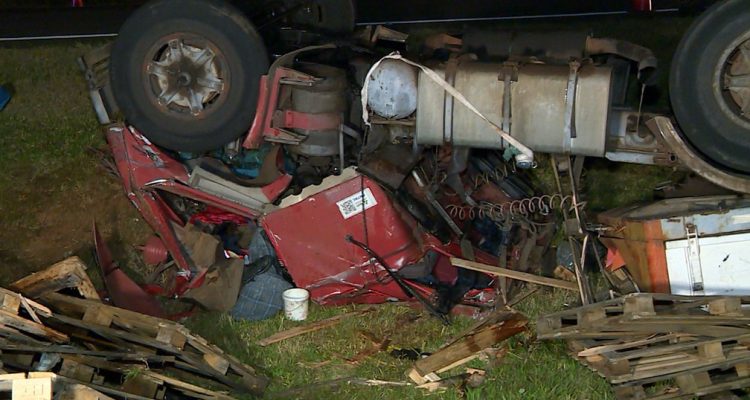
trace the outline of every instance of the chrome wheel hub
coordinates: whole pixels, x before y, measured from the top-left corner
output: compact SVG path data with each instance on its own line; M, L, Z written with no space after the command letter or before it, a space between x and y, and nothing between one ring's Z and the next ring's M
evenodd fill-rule
M207 110L214 101L224 93L225 87L225 80L222 74L222 61L209 44L204 41L188 41L184 38L179 37L170 39L167 43L157 48L154 55L146 65L146 70L151 81L151 88L158 104L171 110L185 113L189 112L192 116L199 116Z
M726 61L722 78L723 89L727 91L729 95L728 97L734 104L735 112L744 118L750 120L750 40L746 40L737 47L730 55Z

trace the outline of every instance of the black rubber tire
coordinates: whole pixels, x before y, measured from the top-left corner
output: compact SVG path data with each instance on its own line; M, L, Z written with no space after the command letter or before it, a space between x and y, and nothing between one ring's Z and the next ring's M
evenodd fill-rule
M146 4L134 12L123 26L113 47L110 62L110 77L114 96L126 120L157 145L176 151L201 152L216 149L237 138L248 130L254 117L258 99L259 79L268 70L268 57L262 39L244 15L232 6L220 0L158 0ZM188 113L181 114L160 107L152 91L148 89L150 77L145 68L155 45L166 37L176 34L186 34L205 39L214 45L220 52L229 84L217 97L221 101L204 114L197 117Z
M681 42L674 57L670 79L670 95L673 109L680 127L687 140L710 161L724 168L750 174L750 120L732 111L727 102L721 95L721 83L716 71L723 69L727 53L736 41L746 37L750 38L750 5L747 0L726 0L718 3L697 19Z

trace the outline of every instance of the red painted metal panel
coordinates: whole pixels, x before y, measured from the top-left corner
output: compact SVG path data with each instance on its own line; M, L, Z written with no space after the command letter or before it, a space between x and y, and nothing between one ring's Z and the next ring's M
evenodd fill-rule
M320 304L377 303L393 300L410 300L379 264L369 259L365 252L344 240L349 235L366 243L395 270L419 261L428 249L434 249L446 258L452 256L460 256L460 247L455 245L443 246L431 235L421 233L412 217L392 201L383 189L369 178L358 176L311 196L296 204L277 210L262 218L261 222L281 262L287 269L297 285L310 290L312 299ZM364 191L371 192L376 204L362 212L350 216L337 204ZM472 290L465 297L484 304L494 299L493 289L483 291ZM433 289L413 282L409 282L415 289L428 296L434 293ZM479 260L486 262L497 262L491 257L479 252Z
M262 219L262 224L282 263L286 267L298 286L310 290L312 298L319 303L339 303L356 294L358 302L382 302L389 298L402 299L404 295L395 283L391 281L381 266L371 263L365 252L345 240L347 235L368 243L372 249L379 254L396 270L422 259L423 250L413 233L413 228L406 223L387 195L376 183L365 177L356 177L331 188L311 196L296 204L273 212ZM363 187L371 192L376 204L362 212L345 218L337 203L360 193Z
M103 280L107 289L108 294L112 302L115 306L137 312L162 318L166 317L166 314L157 300L134 282L114 261L108 247L102 238L95 223L93 227L93 232L97 261L101 269Z
M670 284L667 266L665 243L663 240L657 240L649 239L646 243L646 255L648 262L648 269L650 281L650 288L651 292L662 293L670 293ZM663 236L660 219L644 222L643 227L644 232L647 238L658 238Z

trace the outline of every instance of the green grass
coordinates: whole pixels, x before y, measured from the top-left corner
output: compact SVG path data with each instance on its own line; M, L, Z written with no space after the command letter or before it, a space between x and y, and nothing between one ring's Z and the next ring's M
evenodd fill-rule
M447 327L425 313L402 305L388 304L378 306L372 313L347 319L335 328L326 329L263 347L256 345L257 341L274 333L301 324L285 320L282 315L260 322L239 322L220 314L204 314L189 321L188 326L195 332L209 337L219 345L246 361L261 368L273 378L269 393L337 378L354 377L402 382L412 362L393 358L385 352L377 354L356 365L350 365L346 361L371 343L357 332L365 329L380 338L390 338L392 346L407 348L416 347L429 352L467 328L473 322L468 318L455 318L453 325ZM467 399L607 399L612 397L607 383L568 356L562 342L536 342L533 333L533 317L561 308L567 302L576 301L570 292L556 290L533 296L517 307L531 319L532 331L515 337L507 342L510 351L493 367L475 359L468 366L487 370L487 381L480 388L467 390ZM351 399L418 399L423 398L460 399L458 389L429 394L420 389L413 388L369 387L344 385L340 387L303 392L301 398L318 399L344 398ZM317 320L366 306L352 306L333 308L313 306L309 321ZM420 318L410 323L402 322L409 316L416 313ZM460 367L451 373L462 373Z
M105 141L88 98L87 86L75 62L77 57L103 43L99 41L82 42L36 42L29 44L5 44L0 47L0 83L10 83L16 93L0 115L0 195L0 259L5 267L0 270L2 281L12 280L73 253L90 261L90 232L92 223L95 219L108 237L118 237L128 243L139 243L148 230L143 224L133 223L140 218L126 199L118 182L106 176L97 159L88 149L105 147Z
M17 92L9 105L0 115L0 260L0 284L4 284L75 253L92 265L90 226L96 220L122 266L139 275L148 272L131 245L142 243L150 231L124 196L119 182L105 174L88 148L106 146L89 102L85 83L74 62L76 57L102 43L96 42L38 42L27 45L0 45L0 83L11 82ZM426 315L411 323L401 321L415 309L387 303L369 315L345 320L340 325L262 348L255 344L257 340L298 324L287 321L280 315L262 322L237 322L222 314L203 313L186 322L193 330L246 361L259 367L272 378L271 392L339 377L355 377L400 381L412 363L380 353L353 367L344 361L369 344L357 331L364 330L378 336L388 336L396 347L417 347L431 352L472 322L462 317L448 328ZM509 351L498 365L489 366L475 360L469 365L487 370L487 383L466 393L467 399L606 399L612 397L606 382L568 356L561 342L535 342L532 321L543 313L554 311L574 300L571 293L544 290L517 307L532 320L530 333L508 340ZM597 161L590 164L586 177L589 206L598 210L650 199L652 186L670 176L670 170ZM611 18L578 27L651 45L666 60L690 19L675 17L661 20L657 36L633 23L621 24ZM333 389L324 389L305 394L306 398L331 399L335 398L374 399L461 398L457 390L431 394L412 388L361 387L348 385ZM327 308L312 306L310 321L353 310L362 306ZM539 27L549 29L561 26L542 22ZM504 27L526 27L531 25L515 22ZM663 107L666 101L663 95L654 107ZM539 180L550 184L550 176L541 175ZM666 68L660 90L665 94Z

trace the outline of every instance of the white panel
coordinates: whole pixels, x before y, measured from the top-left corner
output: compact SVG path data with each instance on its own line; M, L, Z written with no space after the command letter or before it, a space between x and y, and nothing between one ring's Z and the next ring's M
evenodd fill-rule
M750 233L744 233L699 239L701 265L703 274L704 290L703 295L750 295ZM692 282L688 260L688 249L687 240L666 241L666 258L672 294L693 295Z

